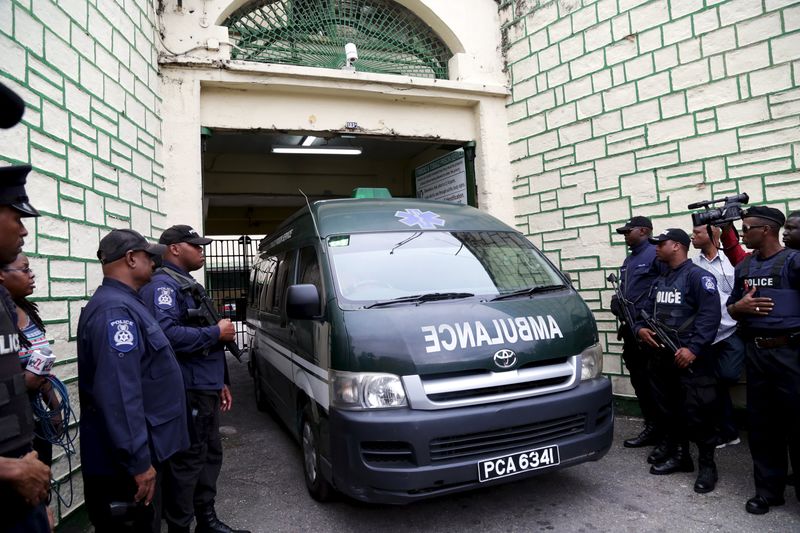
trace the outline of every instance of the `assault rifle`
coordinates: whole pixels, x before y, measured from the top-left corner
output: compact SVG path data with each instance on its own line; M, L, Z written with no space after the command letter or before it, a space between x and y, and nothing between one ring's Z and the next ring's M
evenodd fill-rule
M672 339L661 323L644 310L642 310L641 315L650 330L654 332L665 348L671 350L672 354L675 354L680 348Z
M607 278L608 281L612 283L617 299L621 307L623 316L620 319L622 325L628 325L632 332L635 323L631 314L628 300L625 299L621 291L618 278L613 272Z
M188 319L195 319L205 326L212 326L217 325L221 318L215 307L213 302L197 282L186 278L168 268L163 268L162 271L167 274L179 283L181 291L187 292L194 299L197 309L188 309L187 313ZM233 341L229 341L224 344L225 348L241 362L242 353L237 344Z

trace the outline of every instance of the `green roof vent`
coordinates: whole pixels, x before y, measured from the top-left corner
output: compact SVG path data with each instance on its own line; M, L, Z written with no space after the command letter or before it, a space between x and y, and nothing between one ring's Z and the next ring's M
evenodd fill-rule
M365 188L361 187L353 190L352 197L366 199L364 198L375 199L387 199L392 198L390 191L386 188Z

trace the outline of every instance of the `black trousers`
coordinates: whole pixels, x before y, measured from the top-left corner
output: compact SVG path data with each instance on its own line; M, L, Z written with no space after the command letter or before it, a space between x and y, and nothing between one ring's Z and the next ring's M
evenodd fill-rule
M702 354L688 369L680 369L675 365L673 354L659 350L651 353L648 366L653 395L658 411L657 422L663 429L667 441L672 444L680 444L690 440L696 443L701 448L713 448L717 442L715 423L718 417L717 384L714 367L708 359L702 361Z
M165 473L165 492L164 515L168 523L184 527L190 526L195 510L214 505L217 480L221 469L223 452L219 428L219 416L220 400L218 391L187 390L187 402L191 415L189 425L191 444L189 448L172 456L167 462Z
M658 409L653 397L653 393L648 373L648 354L646 349L642 349L628 328L624 326L620 331L623 341L623 347L622 358L629 375L631 384L633 388L641 409L643 417L647 423L657 424L658 414Z
M137 490L137 486L132 476L127 475L109 476L99 476L83 475L86 506L90 521L94 525L96 533L132 532L137 533L161 533L161 475L160 468L156 467L157 474L155 494L150 506L132 503ZM118 516L112 515L112 505L121 512Z
M753 341L747 341L746 347L747 407L750 431L749 438L750 449L753 462L756 493L767 498L783 497L788 469L787 451L795 473L800 471L800 346L789 346L767 349L758 348ZM800 491L796 488L796 494L800 500Z

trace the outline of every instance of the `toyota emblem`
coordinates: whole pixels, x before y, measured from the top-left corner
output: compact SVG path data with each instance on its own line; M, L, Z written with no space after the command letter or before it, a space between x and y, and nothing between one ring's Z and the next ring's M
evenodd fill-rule
M515 352L511 350L507 349L501 349L495 353L493 358L494 362L498 367L502 369L506 369L510 368L516 364L517 360Z

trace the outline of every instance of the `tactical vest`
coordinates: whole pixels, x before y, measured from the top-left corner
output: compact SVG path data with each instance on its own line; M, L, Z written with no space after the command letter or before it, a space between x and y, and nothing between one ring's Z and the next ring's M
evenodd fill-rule
M33 436L33 418L24 380L24 374L19 361L19 339L13 307L9 308L10 297L4 289L0 289L0 455L8 457L18 454L31 444Z
M691 334L688 330L694 321L696 314L696 309L686 301L690 292L690 274L695 264L684 265L676 274L671 273L666 276L661 276L657 278L651 290L655 300L653 316L677 337L685 345L686 341L691 338Z
M750 287L756 286L755 297L770 297L774 303L774 307L771 313L766 316L747 315L742 321L746 327L781 330L800 330L800 290L792 289L789 282L788 270L785 266L787 262L791 263L799 252L795 250L784 249L765 261L754 260L752 255L746 257L742 264L741 276Z

